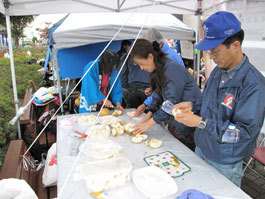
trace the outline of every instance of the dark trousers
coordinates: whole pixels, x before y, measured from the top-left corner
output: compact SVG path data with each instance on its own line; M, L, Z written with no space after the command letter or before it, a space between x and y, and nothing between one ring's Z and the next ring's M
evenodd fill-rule
M147 87L139 86L135 86L129 85L127 89L123 92L124 94L124 100L126 104L126 108L136 108L142 104L144 104L143 103L147 97L144 92L146 88Z

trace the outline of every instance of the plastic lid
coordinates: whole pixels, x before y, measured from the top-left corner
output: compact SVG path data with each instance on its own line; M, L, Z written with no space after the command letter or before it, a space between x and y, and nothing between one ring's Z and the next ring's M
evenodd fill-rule
M85 182L89 192L91 191L94 192L105 190L107 189L116 187L121 186L129 180L131 175L132 165L130 161L127 158L123 157L117 157L119 158L114 158L103 160L96 161L84 164L77 168L78 170L78 178L81 179L85 180Z
M151 198L162 198L172 194L176 193L178 189L177 185L173 178L163 170L155 166L149 166L147 167L141 168L133 171L133 181L135 185L146 197Z
M80 151L82 152L98 159L104 159L109 158L114 155L119 153L119 151L123 148L117 143L116 143L109 139L105 137L100 136L96 136L86 140L80 147Z
M118 173L129 172L132 170L132 165L128 159L124 157L117 157L119 158L114 158L103 160L94 161L83 165L81 167L81 171L83 175L84 178L89 177L101 178L103 175L103 177L107 175L114 175Z

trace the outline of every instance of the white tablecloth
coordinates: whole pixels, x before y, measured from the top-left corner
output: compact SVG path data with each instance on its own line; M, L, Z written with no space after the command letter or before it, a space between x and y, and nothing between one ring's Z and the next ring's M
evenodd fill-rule
M195 189L212 196L216 198L229 199L236 198L241 199L250 198L249 196L220 173L214 168L210 166L201 159L192 151L172 136L169 132L165 130L159 125L155 125L150 130L145 133L149 135L149 138L154 137L162 140L163 142L162 146L157 149L153 149L145 145L145 143L135 144L131 142L127 133L116 137L110 135L109 138L118 143L123 147L124 156L130 160L133 166L133 170L147 166L143 159L148 156L160 153L166 151L170 151L174 154L190 167L191 171L178 178L174 178L178 187L178 192L166 198L175 198L188 189ZM58 198L66 199L70 198L75 199L82 199L93 198L89 194L83 181L73 181L73 175L75 172L76 166L93 160L90 157L82 153L79 155L74 155L70 148L75 145L73 141L77 139L73 137L72 133L76 130L83 132L86 132L86 127L82 127L76 123L72 126L61 126L60 121L69 117L79 117L84 114L77 114L73 115L59 116L57 120L57 149L58 171L58 180L57 184L58 188ZM113 199L145 199L144 195L136 188L132 181L121 187L106 191L106 194ZM139 121L133 120L129 120L128 116L125 114L119 117L119 118L126 122L131 122L136 123Z

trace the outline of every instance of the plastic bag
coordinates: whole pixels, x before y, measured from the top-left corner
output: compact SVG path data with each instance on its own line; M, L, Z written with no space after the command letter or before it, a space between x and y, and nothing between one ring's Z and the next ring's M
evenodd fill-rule
M45 187L52 186L56 185L57 183L57 160L56 147L56 143L54 143L50 148L48 151L47 158L45 164L44 170L42 178L42 181Z

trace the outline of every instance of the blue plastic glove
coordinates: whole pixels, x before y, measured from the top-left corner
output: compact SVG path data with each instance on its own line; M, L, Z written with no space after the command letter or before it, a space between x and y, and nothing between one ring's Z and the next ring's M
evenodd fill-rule
M208 195L196 190L193 189L189 189L191 190L188 190L184 192L179 196L175 199L215 199L212 196Z

